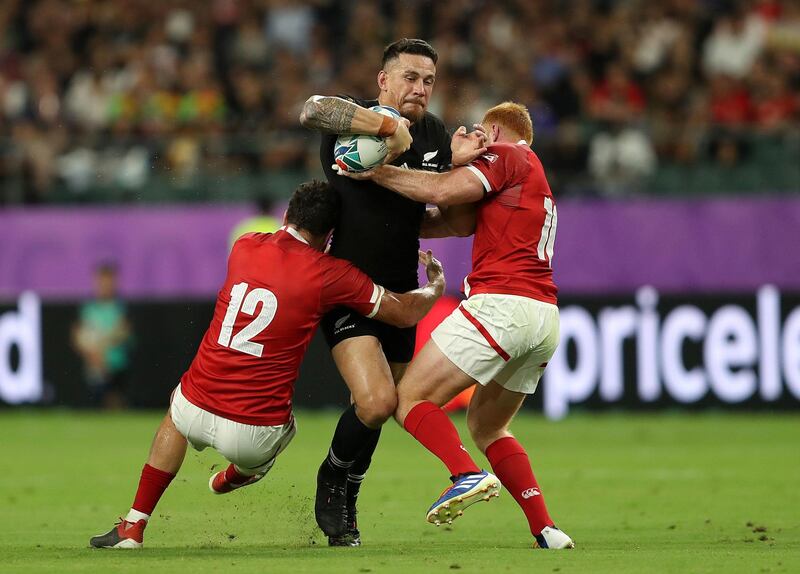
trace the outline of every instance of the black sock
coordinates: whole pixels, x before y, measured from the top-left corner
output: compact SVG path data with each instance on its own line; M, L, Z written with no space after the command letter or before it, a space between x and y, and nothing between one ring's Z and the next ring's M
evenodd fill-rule
M328 467L335 472L345 473L349 472L359 454L365 446L372 442L373 437L380 434L380 429L370 429L359 420L355 412L355 406L351 405L341 416L337 425L326 460ZM371 451L369 455L371 460Z
M376 449L380 437L381 429L378 429L365 444L348 472L347 495L347 504L348 508L355 508L362 481L371 464L372 456Z

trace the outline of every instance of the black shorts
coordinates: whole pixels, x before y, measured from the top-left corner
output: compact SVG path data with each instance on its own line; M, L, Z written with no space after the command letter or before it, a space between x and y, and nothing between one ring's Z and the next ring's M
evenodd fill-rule
M347 339L360 336L375 336L381 344L385 356L388 362L395 363L409 363L413 356L416 338L416 327L400 328L389 325L376 320L367 318L346 307L340 307L330 312L323 317L321 327L328 345L331 349L340 342Z

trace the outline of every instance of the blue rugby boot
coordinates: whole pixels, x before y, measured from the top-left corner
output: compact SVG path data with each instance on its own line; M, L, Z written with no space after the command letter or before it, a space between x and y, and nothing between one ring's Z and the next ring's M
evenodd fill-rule
M427 521L437 526L444 522L450 525L454 519L463 514L463 510L473 504L482 500L488 501L492 498L498 496L501 488L500 482L497 477L486 471L462 475L456 479L453 485L444 491L437 501L431 506L427 514Z

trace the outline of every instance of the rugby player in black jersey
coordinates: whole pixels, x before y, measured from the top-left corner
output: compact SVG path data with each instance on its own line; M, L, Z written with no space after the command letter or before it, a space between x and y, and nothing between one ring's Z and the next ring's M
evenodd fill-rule
M390 151L386 162L414 169L441 171L467 163L485 151L482 131L468 133L462 125L451 137L441 120L426 110L436 77L437 53L426 41L415 39L402 39L386 47L377 79L378 99L366 100L343 96L331 97L313 96L307 100L300 117L301 125L322 132L320 154L323 168L331 185L341 197L341 215L336 225L330 253L352 262L378 283L398 293L418 288L417 268L420 230L426 206L396 194L368 180L359 181L339 176L332 170L334 144L338 134L370 134L385 137ZM392 416L397 404L395 383L399 381L412 357L415 344L415 328L404 329L387 326L342 308L329 313L322 321L322 328L338 369L350 390L353 404L340 417L329 451L318 472L315 508L316 521L333 546L360 546L356 517L356 502L360 487L379 439L382 424ZM369 107L380 104L394 108L404 118L399 120L370 111Z

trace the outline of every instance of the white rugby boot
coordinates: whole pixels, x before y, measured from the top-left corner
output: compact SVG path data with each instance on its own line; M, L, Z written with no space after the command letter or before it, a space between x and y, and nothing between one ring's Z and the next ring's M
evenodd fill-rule
M553 527L547 526L541 531L541 533L535 537L534 547L544 549L571 549L575 547L573 540L563 532L554 526Z

